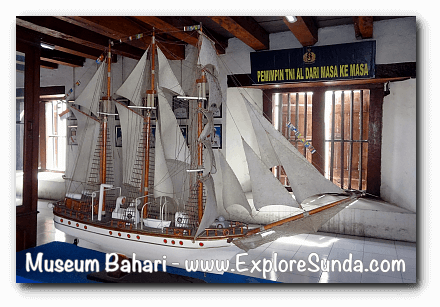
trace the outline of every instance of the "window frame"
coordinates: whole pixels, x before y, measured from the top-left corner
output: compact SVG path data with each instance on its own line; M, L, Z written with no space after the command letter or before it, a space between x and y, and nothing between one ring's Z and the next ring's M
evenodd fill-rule
M368 131L367 188L366 192L376 196L380 196L381 174L381 155L383 100L384 94L384 80L377 80L373 82L346 83L344 82L320 82L313 85L297 84L286 84L281 87L270 86L260 87L263 91L263 111L266 117L272 119L272 98L274 93L303 92L313 92L312 105L313 110L312 117L312 133L313 147L319 152L324 153L325 149L325 127L324 123L325 111L325 91L348 90L355 90L366 89L370 90L370 102ZM312 163L324 176L325 162L324 155L312 154Z

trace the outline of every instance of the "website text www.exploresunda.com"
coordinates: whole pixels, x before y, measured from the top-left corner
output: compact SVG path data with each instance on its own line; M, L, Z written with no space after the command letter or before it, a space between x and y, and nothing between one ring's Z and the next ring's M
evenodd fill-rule
M316 272L320 271L325 272L379 272L398 271L405 272L405 262L401 259L380 261L373 259L366 265L360 260L353 260L353 256L350 252L347 259L342 261L337 259L321 259L317 253L310 253L307 260L286 259L278 259L278 255L275 251L270 259L262 258L264 259L252 260L249 264L242 260L249 254L245 253L237 254L234 259L235 263L228 260L221 260L217 259L205 260L193 259L184 261L184 266L187 272L192 272L199 271L208 273L213 271L220 272L242 273L243 272L262 272L263 278L266 278L266 274L272 272ZM43 253L39 253L34 262L30 253L26 254L26 271L55 272L87 272L92 271L96 272L100 271L99 263L96 259L76 260L69 260L64 261L60 259L52 260L43 259ZM118 254L114 253L106 253L105 271L109 272L113 272L117 270L128 273L137 272L157 272L160 264L161 271L166 272L167 262L166 256L159 260L147 260L141 261L136 259L136 254L134 253L132 259L124 259L118 263ZM171 262L172 266L180 266L180 263Z
M306 272L304 271L316 272L320 271L327 272L377 272L400 271L405 272L405 264L404 260L393 260L389 261L385 259L380 262L374 259L366 267L361 260L354 260L351 252L346 260L342 261L335 259L331 260L325 259L320 260L319 255L315 253L311 253L306 260L299 260L293 259L287 260L283 259L277 260L277 253L273 253L272 258L268 259L265 258L256 260L251 260L251 266L247 266L245 261L240 261L240 257L246 257L248 253L236 254L235 260L235 264L229 262L229 260L224 261L214 260L185 260L185 267L187 271L194 271L211 272L214 270L221 272L229 271L230 272L251 272L257 271L263 273L263 278L266 278L266 274L272 272Z

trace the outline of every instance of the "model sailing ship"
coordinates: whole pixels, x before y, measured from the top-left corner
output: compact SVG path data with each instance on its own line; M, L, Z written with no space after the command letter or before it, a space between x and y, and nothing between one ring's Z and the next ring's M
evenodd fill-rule
M109 43L107 60L100 65L93 78L80 95L69 107L77 120L78 150L75 163L66 172L66 198L54 205L54 222L56 228L70 235L105 247L107 251L130 255L134 253L138 259L161 259L165 255L169 264L182 267L185 259L229 259L241 250L247 251L279 237L318 231L319 227L357 198L359 194L344 191L325 178L298 152L296 148L265 119L254 103L244 97L235 103L242 103L250 120L249 128L257 142L253 142L243 135L239 148L244 154L252 190L244 192L236 175L220 150L212 150L211 143L214 136L213 110L226 102L226 86L219 78L219 65L213 43L199 30L198 58L195 64L196 84L192 93L185 93L174 74L168 61L156 43L153 31L151 44L121 87L111 96L111 45ZM110 135L115 115L119 115L122 133L123 181L120 187L114 184ZM176 97L188 104L190 123L186 139L182 134L169 102ZM293 193L289 193L269 169L282 164L290 181ZM307 198L314 195L322 195L325 201L307 202ZM279 207L287 208L282 215L272 213ZM153 115L157 116L155 128L152 123ZM108 95L102 97L105 88ZM113 113L116 105L118 114ZM193 72L186 77L193 78Z

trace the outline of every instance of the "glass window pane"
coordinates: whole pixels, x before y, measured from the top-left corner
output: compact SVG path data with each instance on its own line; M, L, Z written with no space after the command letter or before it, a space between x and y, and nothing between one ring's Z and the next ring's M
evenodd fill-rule
M18 206L22 205L23 174L23 152L24 130L24 80L25 70L24 72L25 64L25 54L17 51L16 54L16 205Z

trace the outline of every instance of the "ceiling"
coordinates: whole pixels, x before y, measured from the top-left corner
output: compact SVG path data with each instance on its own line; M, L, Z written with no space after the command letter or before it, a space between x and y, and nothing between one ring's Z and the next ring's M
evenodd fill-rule
M60 65L75 67L83 66L86 58L95 60L102 54L109 43L109 39L117 42L111 47L115 54L139 60L151 41L151 32L155 29L157 42L161 44L163 52L170 59L185 59L185 44L196 45L197 40L195 31L181 32L184 26L202 25L203 30L215 43L218 54L224 54L228 44L228 39L236 37L255 50L269 50L269 34L287 31L291 31L303 46L312 46L319 41L318 32L319 28L343 25L353 25L356 37L362 39L373 37L373 22L379 20L399 18L404 16L385 17L357 16L297 16L296 23L289 23L283 16L215 16L211 17L197 16L97 16L16 16L16 32L17 40L31 41L38 43L42 42L51 45L53 49L41 48L41 67L55 69ZM134 36L138 34L143 34L140 38Z

